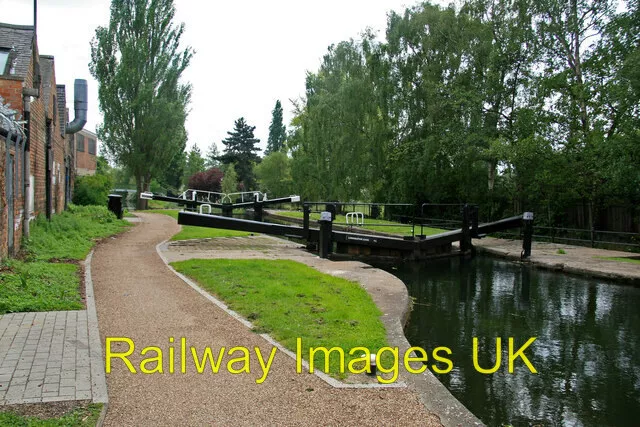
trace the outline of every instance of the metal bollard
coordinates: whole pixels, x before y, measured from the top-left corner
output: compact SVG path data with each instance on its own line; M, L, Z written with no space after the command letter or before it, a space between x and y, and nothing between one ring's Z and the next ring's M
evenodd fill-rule
M331 242L332 224L332 220L333 218L331 212L325 211L321 213L321 219L318 221L320 225L319 246L319 254L320 258L326 259L331 252L332 240Z
M222 215L225 217L232 217L233 213L233 206L230 204L223 204L222 209Z
M307 239L309 238L309 228L310 218L311 208L309 204L305 203L303 205L303 228L304 238Z
M523 245L523 250L521 254L521 259L527 258L531 256L531 252L533 232L533 212L525 212L523 215L523 226L524 230Z
M471 241L470 220L470 207L466 204L461 208L462 220L462 234L460 242L460 250L462 254L464 254L472 249Z
M117 194L108 194L108 209L116 215L118 219L123 219L122 196Z
M263 202L259 201L256 199L254 202L254 221L262 222L263 220Z

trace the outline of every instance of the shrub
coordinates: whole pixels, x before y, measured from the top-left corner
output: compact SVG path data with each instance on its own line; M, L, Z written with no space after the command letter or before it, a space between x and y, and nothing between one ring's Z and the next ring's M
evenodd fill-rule
M79 205L99 205L106 206L109 193L110 193L113 184L110 176L96 174L92 176L87 176L77 177L75 181L73 200L73 203Z
M206 191L217 192L221 192L221 184L223 173L220 169L216 168L212 168L204 172L200 172L196 173L189 178L188 185L190 189Z

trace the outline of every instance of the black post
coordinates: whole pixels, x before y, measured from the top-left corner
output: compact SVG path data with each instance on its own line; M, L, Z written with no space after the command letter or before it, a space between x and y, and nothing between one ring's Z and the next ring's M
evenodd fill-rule
M303 232L306 238L308 239L309 233L309 225L310 219L311 207L308 203L304 203L303 206Z
M230 204L224 204L222 207L222 215L226 217L232 217L233 211L233 206Z
M332 221L333 217L330 212L326 211L321 213L321 219L318 221L320 225L319 246L319 254L320 258L326 259L331 252L332 240L331 242L332 225Z
M474 238L478 238L478 233L479 213L479 209L478 205L474 205L472 206L471 207L471 236Z
M330 212L331 214L331 221L335 220L336 219L337 211L337 207L335 204L327 203L325 206L326 211Z
M258 199L254 200L254 221L257 221L262 222L263 220L263 203L259 201L257 200Z
M533 212L525 212L523 215L523 226L524 230L523 247L521 258L527 258L531 256L531 251L533 231Z
M462 208L462 234L460 242L460 250L462 254L464 254L471 250L471 236L469 227L470 225L470 218L469 207L466 203Z
M122 200L122 196L117 194L109 194L108 199L108 209L116 215L118 219L122 219L123 217Z

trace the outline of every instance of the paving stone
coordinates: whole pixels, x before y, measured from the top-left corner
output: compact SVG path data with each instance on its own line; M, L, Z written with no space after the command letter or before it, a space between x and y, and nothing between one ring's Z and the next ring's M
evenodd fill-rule
M76 371L74 370L70 370L66 369L68 370L62 370L60 375L61 379L75 379L76 373Z
M40 381L44 380L45 376L45 372L44 371L34 372L32 371L29 375L29 380L40 380Z
M10 387L16 385L26 385L27 381L28 381L28 377L15 377L11 380L10 385Z
M58 396L42 398L42 402L52 402L65 401L76 400L74 395L66 396L62 396L58 395Z
M74 379L62 379L60 382L60 386L62 390L62 388L71 387L75 387L76 383L75 377Z
M91 372L91 357L102 357L101 351L90 351L88 318L86 310L79 311L32 313L14 313L0 316L0 406L11 403L28 403L91 399L93 379ZM97 322L92 326L97 334Z
M84 400L91 399L92 397L91 391L89 390L80 390L76 391L76 400Z
M59 395L62 396L69 396L73 399L75 397L75 393L76 393L75 387L60 387L59 391Z
M14 370L13 376L14 380L16 378L27 377L29 376L30 370L16 370L15 372Z
M56 393L57 396L60 387L58 382L57 382L49 384L45 383L42 388L42 394L43 396L48 393Z

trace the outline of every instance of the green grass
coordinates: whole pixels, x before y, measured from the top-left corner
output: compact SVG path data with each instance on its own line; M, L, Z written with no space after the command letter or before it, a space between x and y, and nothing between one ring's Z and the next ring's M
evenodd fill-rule
M562 249L558 249L556 253L560 255L562 255L566 254L566 251Z
M213 260L189 260L170 264L177 270L191 277L226 303L232 309L252 321L257 332L268 333L290 350L296 352L296 341L298 337L302 339L303 356L308 356L309 347L339 347L345 350L345 367L352 358L348 354L350 349L357 346L367 347L372 353L386 345L385 329L378 317L382 315L366 291L356 283L324 274L297 262L285 260L237 260L217 259ZM340 377L338 357L333 356L330 362L330 374ZM319 370L324 370L324 355L316 353L313 361Z
M177 204L172 202L156 200L149 200L147 204L147 208L150 210L159 209L177 209Z
M117 233L129 225L126 221L119 220L103 206L71 206L68 211L52 216L51 222L41 217L32 223L30 239L24 241L20 259L6 259L0 265L0 313L63 310L77 310L83 308L79 287L80 283L78 262L86 257L97 240Z
M230 230L204 227L190 226L182 226L182 230L171 238L172 241L194 239L225 237L241 237L250 235L253 233ZM179 210L156 210L152 211L140 211L142 212L157 213L167 215L177 220L178 216Z
M42 262L32 262L28 263L12 260L8 260L0 271L0 314L15 312L50 311L63 310L79 310L83 308L79 291L80 282L77 265L62 263L58 264Z
M117 219L106 207L98 206L79 206L71 205L67 211L52 216L51 222L40 216L31 226L31 234L29 239L24 242L23 249L28 259L38 261L61 260L81 260L86 257L97 240L117 233L130 224L126 221Z
M631 263L636 264L640 264L640 259L636 259L621 257L605 257L599 256L596 258L613 261Z
M383 220L365 218L364 225L359 227L362 228L388 233L396 234L404 236L412 236L412 228L410 225L406 225L395 222ZM303 213L299 211L278 211L277 215L295 218L303 218ZM423 227L422 232L426 235L434 235L447 231L440 229L427 227ZM339 225L346 225L346 215L337 215L334 224ZM311 213L310 220L314 221L320 219L320 213ZM421 230L419 226L415 226L415 235L420 234Z
M14 412L0 412L0 425L7 427L54 427L58 426L63 427L89 426L93 427L97 424L102 408L102 404L90 404L74 409L60 417L43 419L35 416L26 416L20 415Z

